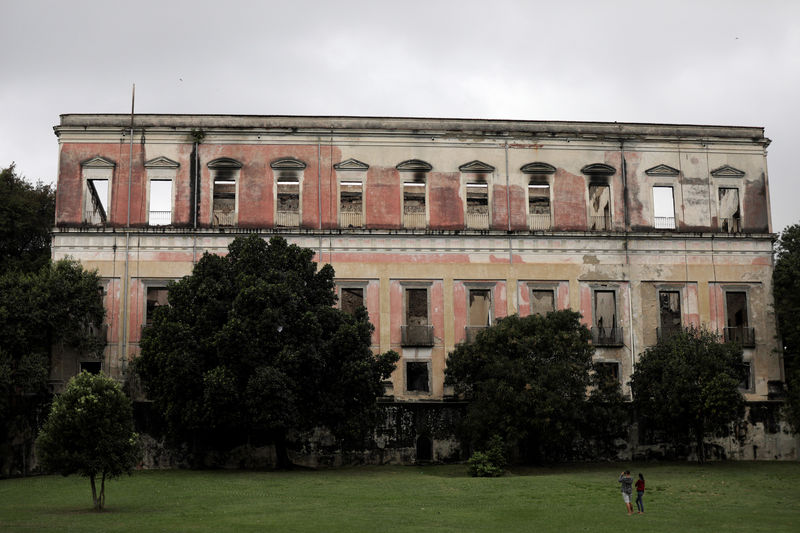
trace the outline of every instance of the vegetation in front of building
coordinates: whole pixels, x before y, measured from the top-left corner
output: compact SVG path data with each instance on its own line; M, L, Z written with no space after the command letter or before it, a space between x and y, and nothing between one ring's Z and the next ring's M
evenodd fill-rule
M784 228L776 245L776 258L773 276L773 289L775 296L775 309L780 337L783 342L783 357L786 385L786 393L784 415L795 432L800 432L800 223Z

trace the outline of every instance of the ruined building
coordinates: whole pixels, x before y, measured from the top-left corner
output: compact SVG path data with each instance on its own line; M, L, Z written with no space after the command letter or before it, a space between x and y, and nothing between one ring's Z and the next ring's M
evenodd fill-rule
M187 274L204 251L223 253L234 236L243 233L278 234L317 253L317 260L334 266L341 308L367 307L374 326L374 350L396 350L402 357L386 389L387 401L436 403L447 401L451 393L443 384L446 353L502 317L569 308L580 311L596 345L596 358L628 391L627 382L643 350L679 327L704 325L743 345L749 375L740 386L749 402L773 400L781 390L782 372L772 306L772 245L766 153L769 142L762 128L642 124L387 118L188 115L136 115L132 127L130 115L63 115L55 130L60 144L54 258L73 256L102 275L107 313L107 347L102 361L85 360L75 354L59 353L51 376L56 389L81 368L99 369L123 379L137 354L141 330L155 306L166 304L166 283Z

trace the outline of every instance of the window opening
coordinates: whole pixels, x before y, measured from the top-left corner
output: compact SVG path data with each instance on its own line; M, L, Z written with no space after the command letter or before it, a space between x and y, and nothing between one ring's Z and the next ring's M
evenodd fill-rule
M428 363L426 362L408 361L406 364L406 377L407 391L425 392L429 392L430 388L429 386Z
M87 188L86 201L84 212L84 221L90 224L105 224L108 220L108 213L109 179L86 179Z
M550 195L550 184L531 182L528 187L528 192L529 230L545 230L551 228Z
M213 200L213 222L215 226L234 226L236 223L236 183L235 176L236 170L232 169L222 169L215 169Z
M166 180L154 179L150 181L150 189L148 221L149 225L167 225L171 224L172 210L172 180Z
M545 315L555 310L555 296L553 290L539 289L532 289L530 292L530 302L531 308L530 310L531 314Z
M91 374L99 374L101 371L101 366L102 366L100 361L83 361L79 363L81 372L85 371Z
M164 305L168 305L168 289L165 287L147 287L146 298L146 308L145 325L150 326L153 320L155 309L160 306Z
M361 307L364 307L364 288L355 288L343 287L341 290L341 310L351 315L355 314L356 310Z
M405 182L403 189L403 225L407 228L426 228L426 185L424 181L415 181L413 182Z
M429 462L433 460L433 444L432 440L427 436L423 435L418 437L417 441L416 450L416 462Z
M622 344L622 330L616 326L617 320L616 300L614 291L599 290L594 292L595 300L595 313L594 315L595 325L593 329L593 342L598 345L618 345Z
M752 388L751 381L751 362L743 362L741 370L742 378L739 384L739 388L745 390L749 390Z
M591 184L589 187L589 202L590 216L589 218L590 230L598 230L603 231L611 229L610 192L610 187L606 184Z
M726 299L726 324L724 337L727 342L736 342L744 346L754 346L754 329L749 327L748 318L747 297L746 292L740 291L730 291L725 293Z
M675 220L674 205L673 188L664 186L653 187L654 207L654 227L657 229L675 229L676 225Z
M620 378L619 363L615 362L596 362L594 365L595 372L597 373L598 382L605 384L620 384Z
M661 340L680 332L682 325L680 299L680 291L659 291L659 308L660 316L658 334L658 339Z
M407 346L433 346L433 327L429 325L428 316L428 291L424 288L410 288L406 290L406 323L403 329L403 344Z
M741 220L739 204L739 193L737 188L719 188L719 203L720 223L721 231L729 233L739 233L741 230Z
M484 182L466 183L467 210L466 213L466 227L472 229L489 229L489 211L488 184Z
M468 324L466 328L466 336L467 342L473 342L479 333L491 325L491 289L470 289L468 296Z
M293 177L281 177L278 179L276 221L276 226L287 227L299 227L300 217L300 183L298 179Z
M362 183L357 181L342 181L340 184L340 207L339 214L340 220L339 222L341 227L363 227L363 204Z

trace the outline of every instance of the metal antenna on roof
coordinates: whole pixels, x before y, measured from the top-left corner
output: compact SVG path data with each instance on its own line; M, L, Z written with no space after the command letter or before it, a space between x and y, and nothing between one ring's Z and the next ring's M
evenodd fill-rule
M125 233L125 255L124 270L123 293L123 316L122 329L122 358L123 372L126 367L127 360L128 326L128 297L130 281L129 278L129 248L130 226L131 187L132 177L132 161L134 126L135 82L132 88L131 118L130 127L129 160L127 206L127 213Z

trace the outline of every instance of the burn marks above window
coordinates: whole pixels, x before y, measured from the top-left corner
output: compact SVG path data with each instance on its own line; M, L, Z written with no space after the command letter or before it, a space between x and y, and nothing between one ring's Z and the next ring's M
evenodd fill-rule
M403 172L415 172L426 173L432 171L432 166L428 163L424 161L417 159L410 159L412 160L407 160L400 163L396 166L396 170Z
M426 173L432 169L432 166L426 162L416 159L411 159L398 164L396 169L404 173L409 173L412 175L403 179L403 226L406 228L425 228L427 224L427 186Z
M493 166L478 160L474 160L459 166L459 170L463 173L488 174L495 172L495 167Z
M522 166L520 169L524 174L533 175L541 175L541 176L555 173L557 169L553 166L547 163L541 162L533 162Z
M595 163L584 166L581 170L582 173L591 177L604 177L606 178L615 174L617 169L609 165L601 163Z

